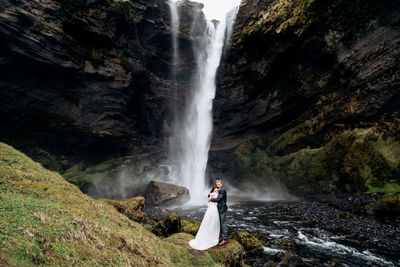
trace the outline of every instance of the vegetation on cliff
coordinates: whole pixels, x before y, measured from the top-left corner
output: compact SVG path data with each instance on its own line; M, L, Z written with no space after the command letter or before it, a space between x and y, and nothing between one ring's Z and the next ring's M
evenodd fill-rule
M376 128L358 129L346 131L334 137L326 145L315 148L304 148L281 156L277 151L284 151L299 138L307 136L308 132L295 131L291 130L282 135L271 143L267 143L262 139L253 140L239 146L234 153L235 160L233 164L240 176L257 181L262 181L267 177L279 177L291 190L301 193L307 192L322 193L334 191L349 192L365 192L372 193L379 192L400 191L400 141L392 137L387 137Z

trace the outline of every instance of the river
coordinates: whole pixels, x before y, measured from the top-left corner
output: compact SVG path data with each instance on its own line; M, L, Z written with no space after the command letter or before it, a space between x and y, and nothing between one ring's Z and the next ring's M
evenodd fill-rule
M263 266L268 262L280 263L285 257L289 262L289 266L341 266L331 264L340 262L343 266L400 266L400 228L393 224L383 223L367 217L353 214L338 209L329 204L312 201L271 201L267 202L249 201L230 203L227 215L227 224L230 232L238 230L257 233L264 246L264 254L259 256L245 257L246 264L253 266ZM205 206L187 206L173 209L182 219L193 220L201 220L206 210ZM170 211L163 208L146 208L146 214L159 216Z

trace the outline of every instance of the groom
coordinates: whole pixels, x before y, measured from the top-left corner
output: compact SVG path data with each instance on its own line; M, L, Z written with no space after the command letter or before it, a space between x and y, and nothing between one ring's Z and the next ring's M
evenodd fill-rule
M217 179L215 183L217 187L219 190L219 194L217 198L209 198L208 202L209 201L216 202L219 204L217 206L220 218L220 239L219 237L220 242L218 244L219 246L223 245L228 242L228 236L226 222L226 212L228 208L226 204L227 198L227 194L226 190L223 186L222 180L221 179Z

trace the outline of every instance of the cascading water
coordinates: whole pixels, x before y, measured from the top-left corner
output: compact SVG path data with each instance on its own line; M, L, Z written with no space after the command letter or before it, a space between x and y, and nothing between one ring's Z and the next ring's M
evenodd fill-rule
M178 123L177 114L178 112L176 108L177 100L178 97L177 90L178 83L176 73L177 75L177 69L179 58L179 45L178 40L179 24L179 12L178 8L179 3L175 0L168 0L168 3L170 11L170 15L171 39L172 50L171 71L172 91L173 95L172 98L171 113L173 117L172 120L172 126L173 132L169 139L169 157L171 162L174 162L171 159L175 158L177 144L176 134L177 136L177 121ZM172 165L164 165L167 167L169 174L168 181L174 184L179 184L178 177L176 174L176 167L173 163Z
M204 45L194 48L196 57L197 69L193 84L191 99L187 104L182 122L178 124L177 131L173 136L174 144L179 146L179 155L173 155L173 163L177 168L177 172L171 175L170 181L184 186L190 190L191 198L191 204L204 203L207 192L206 185L206 170L212 130L212 106L215 95L216 86L215 81L217 70L219 66L225 41L229 39L232 27L238 8L234 8L231 12L225 12L221 15L219 22L207 20L207 32L204 33L205 40Z
M175 68L178 60L178 40L179 22L179 18L178 5L176 0L169 0L168 3L170 9L171 19L170 23L171 27L172 41L172 47L173 53L172 60L173 70L171 71L175 72Z

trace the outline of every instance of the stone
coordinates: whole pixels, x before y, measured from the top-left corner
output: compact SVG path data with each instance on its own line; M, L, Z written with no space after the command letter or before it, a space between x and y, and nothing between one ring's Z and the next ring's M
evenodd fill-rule
M156 222L154 226L152 227L152 231L155 235L163 237L167 237L175 233L179 233L182 229L180 217L174 212L171 212L163 217L160 221Z
M232 233L231 232L230 239L232 239L238 241L243 247L248 254L253 255L261 254L264 252L264 248L261 242L254 233L250 233L241 231L236 231Z
M162 182L151 181L148 186L145 195L147 205L161 205L165 206L174 205L179 205L185 203L190 200L190 195L188 189L184 187L166 183Z
M225 266L231 267L242 266L244 265L244 257L246 252L242 245L237 241L235 240L229 240L229 242L221 246L216 246L207 250L206 251L210 254L213 259L219 262Z
M140 223L147 222L148 220L146 215L142 211L145 204L145 200L144 197L137 197L133 198L119 200L116 200L101 198L97 200L103 201L113 206L121 213L125 215L129 218Z

